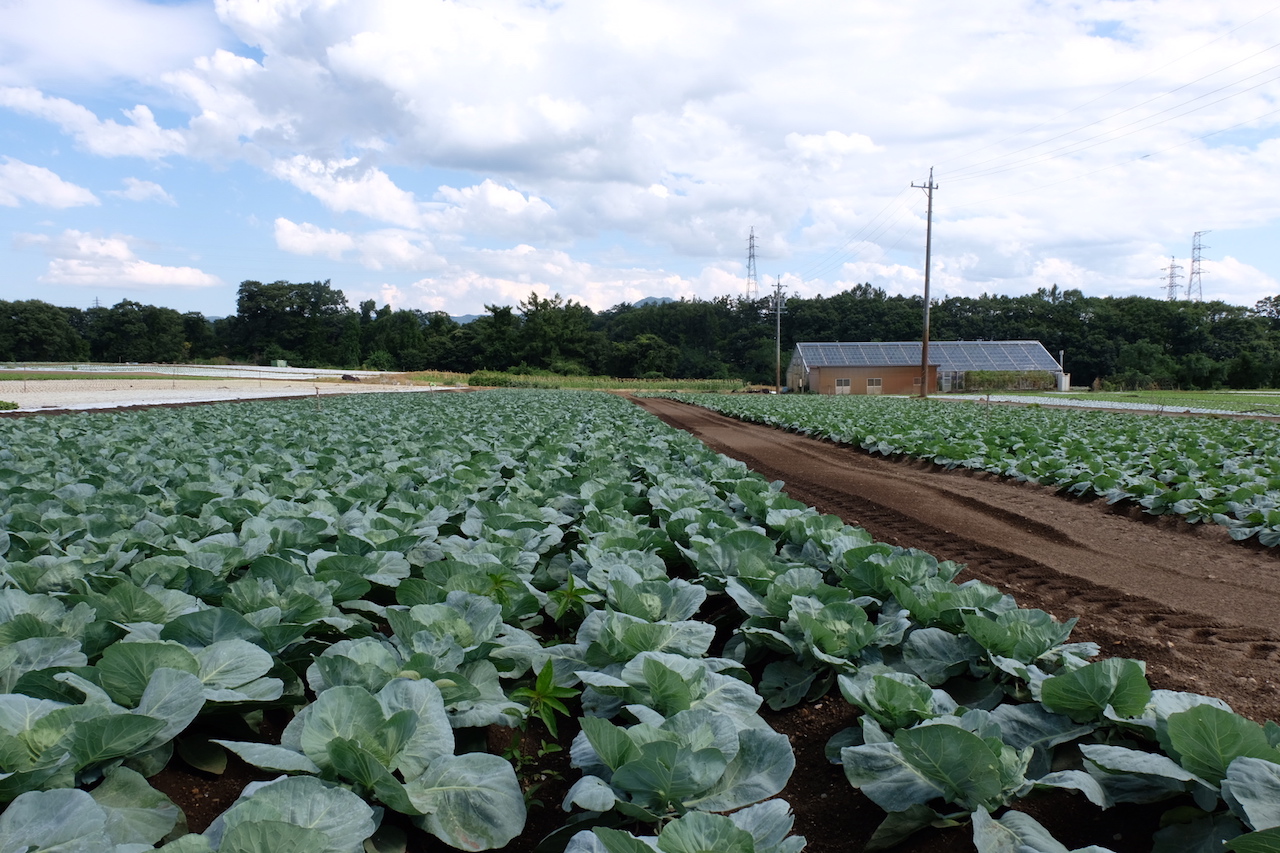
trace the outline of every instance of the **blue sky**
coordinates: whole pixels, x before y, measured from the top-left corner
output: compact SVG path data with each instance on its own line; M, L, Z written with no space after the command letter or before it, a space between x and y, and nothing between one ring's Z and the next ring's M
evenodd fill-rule
M745 292L747 234L754 227L762 290L778 276L791 294L831 294L865 280L894 293L920 293L923 285L925 193L914 188L935 168L933 295L1021 294L1054 284L1094 294L1163 296L1161 277L1172 256L1189 272L1193 232L1204 231L1203 296L1245 306L1280 290L1280 8L1239 0L1081 0L1077 2L908 0L891 4L573 0L553 4L498 0L0 0L0 299L37 299L78 307L129 299L212 315L232 314L241 280L331 280L355 307L361 300L461 314L555 292L600 309L646 296L711 297Z

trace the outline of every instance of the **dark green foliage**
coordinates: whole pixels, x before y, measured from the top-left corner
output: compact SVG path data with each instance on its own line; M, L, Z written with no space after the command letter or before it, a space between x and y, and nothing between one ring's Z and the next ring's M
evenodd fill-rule
M444 313L380 307L370 299L352 311L343 292L327 281L306 283L245 281L240 286L236 314L216 321L125 300L111 308L63 309L38 301L0 302L0 360L13 362L77 360L159 362L226 359L264 363L282 359L295 366L368 367L389 371L500 372L637 378L738 379L771 385L774 378L774 325L767 300L723 297L617 305L600 313L559 294L544 298L533 292L516 306L487 305L485 315L462 325ZM1062 352L1074 385L1098 384L1114 388L1212 389L1269 387L1280 382L1280 295L1249 308L1217 302L1169 301L1143 297L1101 298L1055 287L1020 296L951 297L931 305L933 340L1038 340L1055 356ZM781 323L783 360L787 360L795 342L920 340L923 305L920 298L889 294L869 283L833 295L788 299Z
M1024 390L1053 390L1055 386L1055 375L1045 371L967 371L964 378L965 391Z
M15 302L0 301L0 361L66 361L81 360L88 357L89 349L85 340L73 325L72 316L81 312L56 307L38 300L27 300Z
M525 704L528 709L528 718L538 718L553 738L558 736L557 715L568 717L572 715L568 707L561 700L575 697L581 692L574 688L558 686L555 682L552 663L548 660L542 667L532 685L516 688L509 694L511 699Z
M94 307L84 312L85 334L90 347L89 359L101 362L173 363L191 360L190 347L186 342L186 329L190 321L173 309L146 305L128 300L123 300L110 308Z
M354 367L347 359L359 355L345 338L346 316L350 314L342 291L332 288L329 282L294 283L281 281L265 284L254 281L243 281L240 286L237 302L237 315L234 330L235 345L240 353L265 361L281 359L301 365L327 365Z

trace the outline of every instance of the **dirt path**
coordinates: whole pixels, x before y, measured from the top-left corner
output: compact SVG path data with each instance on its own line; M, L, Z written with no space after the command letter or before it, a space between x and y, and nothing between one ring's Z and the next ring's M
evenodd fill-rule
M864 528L881 540L968 564L961 578L976 577L1012 593L1023 607L1039 607L1060 618L1081 617L1072 639L1099 642L1105 654L1146 660L1152 686L1215 695L1254 720L1280 719L1280 550L1232 542L1224 529L1152 516L1058 495L1054 490L979 473L948 471L928 463L890 460L853 448L734 420L697 407L660 399L635 400L670 425L687 430L716 451L742 461L767 478L784 480L789 495Z

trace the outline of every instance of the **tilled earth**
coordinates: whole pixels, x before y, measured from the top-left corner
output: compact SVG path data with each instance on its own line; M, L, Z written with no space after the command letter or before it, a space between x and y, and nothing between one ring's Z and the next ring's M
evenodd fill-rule
M660 399L634 400L670 425L689 431L715 451L740 460L765 477L784 481L788 495L867 530L881 541L921 550L968 565L958 579L978 578L1013 594L1022 606L1044 609L1061 619L1080 617L1071 639L1099 643L1107 655L1144 659L1152 687L1214 695L1253 720L1280 719L1280 553L1256 544L1233 542L1223 529L1063 495L1049 488L919 462L874 456L859 449L731 419L697 407ZM852 723L853 713L838 695L811 707L774 715L770 723L791 736L799 764L785 796L797 813L797 831L807 835L811 852L860 850L883 815L847 785L839 768L822 762L826 738ZM1160 816L1171 804L1101 811L1069 793L1021 804L1071 848L1094 843L1115 850L1148 850ZM915 853L973 850L967 828L926 832L898 849Z

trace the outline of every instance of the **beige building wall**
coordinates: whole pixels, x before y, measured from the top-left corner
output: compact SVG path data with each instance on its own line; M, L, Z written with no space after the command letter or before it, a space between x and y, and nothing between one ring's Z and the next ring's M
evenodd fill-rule
M813 390L806 385L803 366L803 360L797 356L794 356L788 366L785 376L785 381L788 388L793 392L798 392L804 390Z
M908 395L920 393L920 367L815 367L810 369L809 390L821 394L837 394L837 380L848 380L848 390L839 389L844 393L863 395L877 392L886 395ZM930 391L937 388L937 366L929 365ZM868 380L879 380L878 384L874 381L869 384Z

